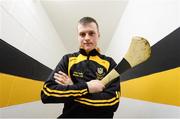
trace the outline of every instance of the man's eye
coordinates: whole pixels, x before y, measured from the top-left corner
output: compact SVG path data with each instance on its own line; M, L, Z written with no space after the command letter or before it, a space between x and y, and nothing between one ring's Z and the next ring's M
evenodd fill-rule
M96 33L93 32L89 32L89 35L92 36Z
M80 33L81 38L82 37L85 37L86 34L84 33Z

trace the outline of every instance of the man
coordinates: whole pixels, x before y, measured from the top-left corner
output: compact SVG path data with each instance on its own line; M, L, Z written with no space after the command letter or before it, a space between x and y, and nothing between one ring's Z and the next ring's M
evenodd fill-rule
M62 115L58 116L61 118L113 118L114 113L118 107L119 103L120 89L120 81L118 78L105 87L100 81L105 75L113 69L116 65L115 61L111 58L106 56L99 53L97 46L98 41L100 37L99 28L97 21L90 17L83 17L78 24L78 39L80 43L80 50L77 52L63 56L63 57L55 69L51 74L48 79L44 84L43 89L41 93L41 98L43 103L64 103L64 107Z

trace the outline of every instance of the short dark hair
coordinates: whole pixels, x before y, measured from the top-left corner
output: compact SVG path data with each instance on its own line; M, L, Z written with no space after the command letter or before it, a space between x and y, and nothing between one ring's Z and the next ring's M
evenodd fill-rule
M78 23L85 25L93 22L96 24L98 30L99 30L99 26L97 22L94 18L90 17L84 17L80 19Z

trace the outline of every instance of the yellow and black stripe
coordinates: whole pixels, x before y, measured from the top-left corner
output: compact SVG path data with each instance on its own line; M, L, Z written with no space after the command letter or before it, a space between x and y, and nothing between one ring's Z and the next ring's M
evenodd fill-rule
M176 68L180 66L180 46L179 48L180 40L180 28L177 28L177 29L162 39L154 45L151 47L152 51L151 57L145 62L139 65L124 73L121 77L121 81L126 81L129 79L135 78L152 74Z
M180 106L180 46L179 48L180 40L180 28L177 28L177 29L162 39L153 46L152 47L152 55L149 60L146 61L146 62L135 67L121 75L122 87L122 96L149 101L152 102L167 104L171 105ZM132 79L134 80L129 80Z
M42 88L43 82L41 81L45 81L51 72L52 70L24 53L12 46L1 39L0 40L0 57L1 55L0 62L0 107L4 107L12 105L20 104L35 101L40 99L40 92Z
M44 65L38 61L27 55L16 48L12 46L4 41L0 39L0 56L1 54L0 63L0 72L3 73L9 74L17 76L24 77L35 80L44 81L49 75L52 70L48 67Z

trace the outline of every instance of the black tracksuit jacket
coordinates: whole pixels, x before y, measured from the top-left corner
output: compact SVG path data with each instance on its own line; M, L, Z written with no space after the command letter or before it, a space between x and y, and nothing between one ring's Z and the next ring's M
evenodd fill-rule
M64 107L63 112L59 117L64 118L112 118L119 104L120 90L120 79L118 78L112 82L108 85L106 87L103 91L104 92L96 93L92 93L94 94L89 93L86 81L87 82L91 80L97 79L101 80L105 75L113 69L116 65L115 61L111 58L104 55L101 55L98 51L94 49L88 54L82 49L79 50L81 51L71 54L65 55L61 60L55 69L44 84L41 93L41 99L43 103L64 103ZM53 77L54 73L60 71L61 71L67 74L72 80L74 84L72 85L63 85L56 83L54 78Z

